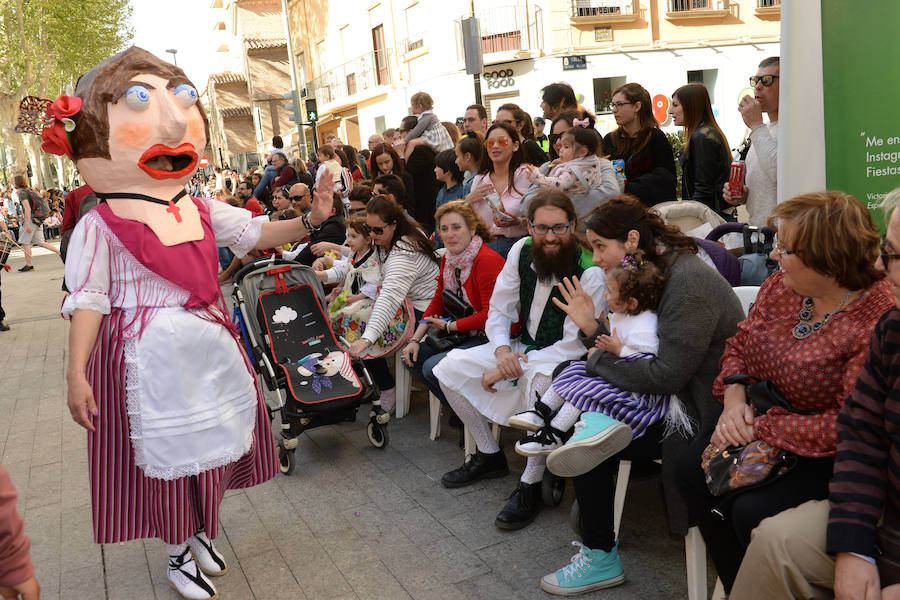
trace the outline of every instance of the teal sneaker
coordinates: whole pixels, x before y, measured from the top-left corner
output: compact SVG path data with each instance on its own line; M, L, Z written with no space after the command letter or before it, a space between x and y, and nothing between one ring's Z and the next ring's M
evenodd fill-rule
M616 586L621 584L625 581L624 571L617 552L617 543L608 553L601 550L591 550L576 540L573 545L580 547L580 551L572 557L570 564L561 569L542 578L540 585L544 591L554 595L569 596L578 595L592 591Z
M632 440L632 431L629 426L599 412L584 412L575 426L575 432L566 444L554 450L547 456L547 468L554 474L564 477L575 477L586 473L628 446Z

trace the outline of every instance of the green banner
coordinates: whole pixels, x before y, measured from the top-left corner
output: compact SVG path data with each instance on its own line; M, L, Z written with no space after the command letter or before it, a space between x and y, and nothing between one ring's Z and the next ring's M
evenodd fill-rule
M897 26L900 21L900 3L895 0L821 0L824 114L826 153L826 183L828 189L846 191L864 202L883 229L882 203L886 194L900 185L900 120L897 115L900 104L900 65L892 59L900 56L900 37L897 33Z

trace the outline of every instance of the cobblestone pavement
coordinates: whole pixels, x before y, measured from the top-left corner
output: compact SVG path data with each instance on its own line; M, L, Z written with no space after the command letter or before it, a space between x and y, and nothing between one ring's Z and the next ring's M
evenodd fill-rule
M511 450L516 432L504 429L501 440L515 475L450 491L438 484L442 473L461 464L463 456L458 444L459 432L443 422L443 434L436 442L428 439L428 407L424 392L414 392L408 417L391 422L389 448L378 451L367 442L362 415L357 423L318 428L301 437L295 473L247 490L229 492L223 501L219 547L231 565L228 574L215 580L223 600L266 599L510 599L551 598L538 588L539 577L568 563L575 550L567 518L573 495L570 484L559 507L544 509L533 525L514 533L496 530L492 521L514 487L525 461ZM66 408L64 371L67 324L58 315L63 270L58 258L38 249L33 273L18 273L22 253L9 259L14 271L2 275L3 302L12 331L0 334L0 456L20 491L19 510L24 514L44 599L178 599L165 578L165 551L159 539L101 546L93 544L90 519L85 432L71 421ZM587 598L686 598L684 542L668 535L657 474L631 480L622 526L621 552L628 579L624 585Z

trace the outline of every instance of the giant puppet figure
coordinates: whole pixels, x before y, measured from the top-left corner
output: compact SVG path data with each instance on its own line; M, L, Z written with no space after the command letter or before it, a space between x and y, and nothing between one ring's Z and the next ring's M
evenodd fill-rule
M95 191L100 203L80 219L70 240L65 277L69 293L62 312L71 316L67 375L68 405L74 420L88 429L89 468L95 542L110 543L155 536L168 544L168 581L187 599L218 598L208 575L224 575L228 566L212 544L217 535L219 505L225 490L256 485L273 477L279 467L262 395L229 320L217 279L217 246L228 246L238 256L301 238L325 220L332 204L331 189L319 189L309 216L275 223L224 203L186 196L185 188L208 141L208 124L196 91L181 70L134 46L94 67L79 79L73 96L62 96L48 106L43 149L73 158L83 179Z

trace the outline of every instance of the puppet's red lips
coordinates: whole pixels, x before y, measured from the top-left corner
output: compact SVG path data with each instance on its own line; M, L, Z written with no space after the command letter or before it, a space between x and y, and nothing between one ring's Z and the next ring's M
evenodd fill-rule
M195 169L199 158L192 144L184 143L175 148L159 144L153 146L146 151L139 160L139 167L155 179L177 179L189 174Z

